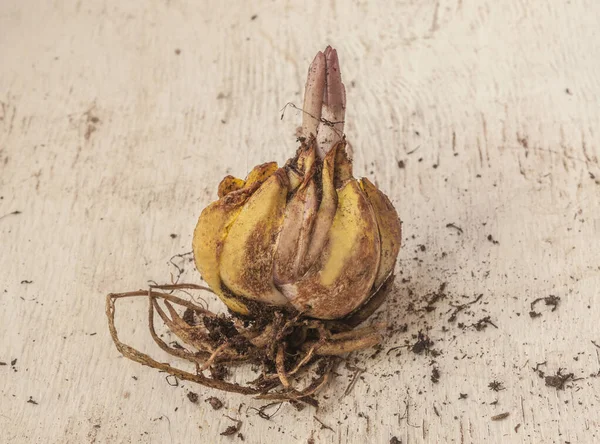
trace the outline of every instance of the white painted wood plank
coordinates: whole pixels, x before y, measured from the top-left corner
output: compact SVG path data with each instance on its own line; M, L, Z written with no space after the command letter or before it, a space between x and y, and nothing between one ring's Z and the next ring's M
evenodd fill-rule
M186 391L223 398L228 415L241 418L246 443L314 442L387 443L393 435L405 443L453 442L458 443L590 443L600 441L600 379L589 376L600 370L600 342L598 292L600 285L600 107L598 1L578 0L568 2L460 0L385 2L276 2L96 1L4 1L0 3L0 215L0 268L0 363L0 427L3 442L231 442L232 438L218 436L231 422L205 403L191 404ZM355 149L355 172L375 180L401 210L406 241L400 256L395 294L377 316L409 329L388 339L380 355L362 362L368 369L349 396L338 400L350 380L346 369L323 394L321 410L284 408L269 422L247 409L263 403L236 395L223 395L186 383L170 388L163 374L121 358L108 337L103 298L108 292L142 288L148 280L169 281L171 255L188 251L198 212L215 197L218 181L226 174L244 175L253 165L270 160L282 162L295 151L294 132L301 116L290 108L282 121L279 112L288 100L300 104L305 71L315 52L329 43L338 48L348 92L347 134ZM130 305L120 320L123 334L142 347L152 348L144 329L145 304ZM546 386L531 368L542 361L547 375L562 367L579 379L560 391ZM416 355L405 348L386 353L392 347L412 342L419 329L427 332L441 356ZM530 319L530 302L553 293L562 299L556 311L538 304L542 317ZM472 300L481 293L483 298L448 324L452 304ZM446 282L448 297L423 312L430 294ZM497 327L460 329L488 315ZM198 276L188 263L183 279L198 282ZM492 380L501 381L506 389L496 393L487 387ZM440 369L439 383L430 380L433 365ZM509 411L505 420L491 421L492 416ZM334 430L321 429L314 415Z

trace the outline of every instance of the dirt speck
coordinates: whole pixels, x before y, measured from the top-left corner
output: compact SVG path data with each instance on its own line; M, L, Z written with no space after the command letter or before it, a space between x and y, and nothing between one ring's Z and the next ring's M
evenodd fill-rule
M239 432L240 428L241 428L242 422L241 420L237 420L228 416L229 415L223 415L226 417L231 420L235 422L235 425L228 426L224 431L219 434L222 436L230 436L235 434Z
M562 373L563 369L559 368L555 375L545 376L544 381L545 379L545 385L551 387L556 388L556 390L564 390L565 384L570 380L574 380L574 373Z
M545 305L552 307L551 312L553 312L557 309L561 299L559 296L551 295L535 299L530 305L530 310L529 314L532 319L536 318L541 316L541 313L534 310L535 307L538 302L544 301Z
M455 224L453 223L447 223L446 226L446 228L452 228L458 231L459 234L463 234L463 229Z
M206 399L205 402L208 402L214 410L218 410L222 408L223 407L223 403L222 402L219 398L214 397L210 397Z
M431 381L434 383L438 383L440 378L440 373L438 368L437 367L433 367L431 374Z
M499 244L499 241L495 240L491 234L490 233L487 237L487 239L488 241L493 243L495 245Z
M505 390L505 388L502 382L496 380L492 380L488 385L488 388L493 391L497 392L503 390Z
M497 421L502 420L508 417L510 414L509 412L505 412L491 417L492 422L493 421Z
M420 331L418 332L417 341L411 346L411 351L416 354L420 354L424 352L428 352L434 343L427 335Z

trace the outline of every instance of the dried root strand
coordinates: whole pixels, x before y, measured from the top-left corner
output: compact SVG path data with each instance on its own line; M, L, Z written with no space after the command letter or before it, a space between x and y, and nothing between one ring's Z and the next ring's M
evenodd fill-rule
M276 364L277 374L282 385L286 389L290 388L290 383L288 379L288 376L285 369L285 344L280 344L278 347L276 359Z
M165 363L161 363L153 359L148 355L137 350L125 344L119 340L115 324L115 302L118 298L137 296L142 296L147 292L130 292L132 293L110 294L107 296L106 307L106 312L109 322L109 330L112 338L117 348L122 355L141 364L160 370L164 371L183 380L193 381L208 387L225 391L249 395L255 395L261 393L257 389L206 377L200 373L194 374L181 370Z
M272 314L268 320L264 319L259 322L244 322L237 318L218 315L189 301L174 295L174 291L194 290L211 291L207 287L191 284L174 284L170 285L153 285L147 290L110 294L106 298L106 311L111 336L119 352L124 356L139 363L168 373L180 379L192 381L211 388L254 396L274 401L289 401L316 404L313 395L327 384L340 355L371 347L380 343L382 339L380 332L386 326L378 325L354 330L341 322L321 321L303 318L300 313L290 318L279 311ZM183 359L195 365L196 373L191 373L158 361L126 344L119 339L115 323L115 301L126 298L148 298L148 327L151 337L161 350L175 357ZM257 379L244 385L226 381L214 374L215 366L229 366L241 363L260 363L263 372ZM173 346L168 344L157 334L155 326L155 312L165 325L184 345ZM317 372L317 377L308 385L301 389L297 387L297 379L304 373L312 370ZM179 316L176 306L187 311L183 316ZM203 322L196 322L189 313L193 313ZM204 376L205 370L211 370L213 377Z

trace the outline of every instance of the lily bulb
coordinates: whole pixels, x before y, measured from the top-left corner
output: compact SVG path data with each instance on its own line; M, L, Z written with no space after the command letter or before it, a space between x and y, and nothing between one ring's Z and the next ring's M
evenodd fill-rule
M309 68L304 97L301 145L294 156L280 168L274 161L254 167L245 180L229 176L224 177L218 188L218 199L201 212L193 238L193 248L196 265L204 280L234 313L251 316L270 306L287 308L308 317L327 320L340 319L357 312L392 276L401 241L401 224L396 211L387 196L366 178L353 178L351 154L343 133L346 101L336 50L329 47L318 53Z

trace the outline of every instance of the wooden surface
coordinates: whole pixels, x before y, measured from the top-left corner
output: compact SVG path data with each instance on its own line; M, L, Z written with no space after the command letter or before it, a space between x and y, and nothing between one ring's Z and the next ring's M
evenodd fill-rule
M64 1L2 0L0 12L0 362L0 441L10 443L126 443L241 442L241 438L219 436L232 422L223 415L241 419L244 442L387 443L395 436L403 443L600 443L600 351L600 302L600 44L600 4L596 1L446 0L295 2L153 1ZM106 293L144 288L149 280L168 282L176 271L169 258L191 251L191 235L201 209L215 198L219 178L230 173L243 177L253 165L271 160L282 162L296 150L294 134L301 115L289 107L282 121L280 109L290 100L300 106L305 72L314 54L328 43L338 48L348 95L346 131L355 151L355 174L374 179L398 207L403 221L405 242L401 251L393 297L376 315L396 328L377 356L360 355L365 372L348 395L342 396L353 374L342 365L334 382L322 393L320 410L284 405L270 421L259 417L255 409L264 403L235 395L224 395L186 382L171 388L163 374L120 357L109 336L104 307ZM124 338L163 360L145 330L146 304L126 304L117 320ZM562 390L549 386L533 366L546 375L574 373ZM410 351L420 329L434 342L428 354ZM180 281L200 282L192 264L176 257L173 261L186 269ZM532 309L542 316L530 317L532 301L552 295L561 297L555 312L541 300ZM203 399L220 396L226 408L214 412ZM456 305L475 300L481 298L449 320ZM427 304L443 283L445 297ZM187 400L189 390L200 394L198 405ZM497 393L488 387L493 380L503 383ZM433 367L439 369L439 383L431 380ZM506 419L491 420L508 411Z

